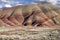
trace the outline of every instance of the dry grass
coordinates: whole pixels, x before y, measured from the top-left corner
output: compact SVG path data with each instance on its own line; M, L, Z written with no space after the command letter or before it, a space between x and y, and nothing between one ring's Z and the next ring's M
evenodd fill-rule
M58 28L54 28L42 27L29 27L31 28L23 27L12 27L14 28L8 27L10 28L6 27L8 28L2 28L1 26L0 31L0 40L4 39L5 40L60 40L60 29Z

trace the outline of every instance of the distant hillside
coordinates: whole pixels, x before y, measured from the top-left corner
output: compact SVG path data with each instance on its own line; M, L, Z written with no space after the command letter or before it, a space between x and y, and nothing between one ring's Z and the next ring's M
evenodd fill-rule
M60 25L60 7L55 6L50 4L31 4L27 5L22 5L9 8L4 8L0 10L0 26L40 26L38 27L43 26L48 26L52 27L53 26Z

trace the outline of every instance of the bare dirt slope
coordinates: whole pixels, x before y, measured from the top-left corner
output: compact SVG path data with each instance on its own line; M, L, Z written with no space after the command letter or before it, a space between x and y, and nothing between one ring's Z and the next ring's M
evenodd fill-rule
M10 8L6 8L0 9L0 40L60 40L60 7L55 6L50 4L41 4L43 5L39 4L32 4L28 5L23 5L17 6Z

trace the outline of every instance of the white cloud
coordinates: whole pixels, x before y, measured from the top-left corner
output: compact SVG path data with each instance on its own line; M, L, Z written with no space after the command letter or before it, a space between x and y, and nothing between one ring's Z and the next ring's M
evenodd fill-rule
M45 0L35 0L38 1L47 1Z
M51 2L50 3L55 5L57 2L57 0L47 0L47 2Z
M39 4L34 2L33 2L30 4Z
M3 2L7 2L7 0L0 0Z
M22 4L16 4L19 5L24 5Z
M37 1L46 1L50 3L55 5L56 4L58 0L34 0Z
M8 4L14 4L15 3L14 0L0 0L0 1L4 2ZM16 3L18 3L17 1Z
M24 5L22 4L16 4L16 6L20 5Z
M1 8L4 6L0 5L0 9Z
M11 5L7 4L5 4L5 7L13 7Z

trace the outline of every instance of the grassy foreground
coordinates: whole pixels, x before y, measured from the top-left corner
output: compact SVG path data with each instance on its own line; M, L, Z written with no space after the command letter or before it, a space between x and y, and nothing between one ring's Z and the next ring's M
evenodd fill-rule
M31 28L23 27L16 27L10 28L12 27L9 27L5 28L0 28L0 40L60 40L60 29L58 28L53 28L43 27L45 28L41 27L35 27Z

